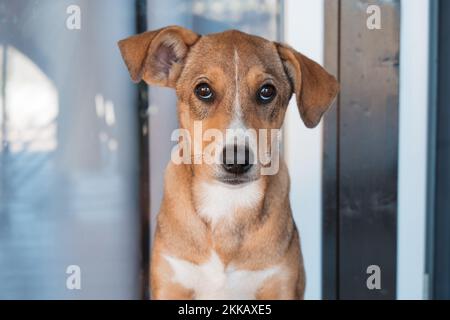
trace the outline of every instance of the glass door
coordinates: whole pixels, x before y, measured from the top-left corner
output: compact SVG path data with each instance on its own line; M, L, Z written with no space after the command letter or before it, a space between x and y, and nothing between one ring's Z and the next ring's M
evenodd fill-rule
M138 154L137 93L123 64L116 42L135 32L136 16L134 3L129 1L115 1L113 7L108 0L87 1L79 0L8 1L0 0L0 266L0 299L21 299L140 298L140 260L138 190L139 169Z

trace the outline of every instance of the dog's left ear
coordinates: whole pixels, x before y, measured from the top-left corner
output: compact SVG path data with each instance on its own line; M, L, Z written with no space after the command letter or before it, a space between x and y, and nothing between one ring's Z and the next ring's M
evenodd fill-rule
M291 81L295 95L300 114L306 126L310 128L316 127L321 120L322 116L333 102L339 90L339 85L336 79L318 64L290 47L283 44L276 43L277 50L282 61L287 74Z
M182 70L183 65L189 49L201 36L192 31L178 26L170 26L158 30L145 32L125 39L118 42L121 53L133 81L138 82L142 80L149 84L172 87L175 87L178 78Z

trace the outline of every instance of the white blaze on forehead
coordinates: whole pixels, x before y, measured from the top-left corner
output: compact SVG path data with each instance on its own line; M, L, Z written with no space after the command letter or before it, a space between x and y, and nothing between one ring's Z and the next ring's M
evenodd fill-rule
M247 129L244 123L243 124L242 110L240 102L239 79L239 57L237 49L235 47L234 51L235 81L235 95L233 109L233 116L231 122L228 127L228 129L233 130L245 130ZM229 138L233 139L233 137L227 137L226 142L228 144L235 144Z
M225 134L225 140L223 141L224 145L231 146L235 144L242 146L247 145L255 154L256 150L256 142L257 144L256 134L254 130L249 131L248 128L244 122L243 116L243 112L240 99L239 72L240 61L238 51L235 47L234 50L234 69L235 93L232 111L233 113L231 121L229 124Z
M242 114L241 115L242 112L240 104L239 82L239 57L237 49L235 47L234 52L234 56L235 76L235 90L234 109L235 115L239 118L241 118Z

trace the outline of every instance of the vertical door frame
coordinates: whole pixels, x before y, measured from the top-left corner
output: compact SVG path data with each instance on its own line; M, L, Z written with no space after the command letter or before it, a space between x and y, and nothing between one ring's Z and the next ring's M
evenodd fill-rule
M429 41L430 45L429 58L429 91L428 146L427 183L426 229L425 244L425 275L423 293L423 298L428 299L434 299L434 246L435 212L436 178L437 128L438 86L438 69L439 49L438 45L439 39L439 10L440 0L430 1L429 14Z
M429 152L429 105L430 35L430 9L428 0L404 0L401 9L400 103L399 132L399 167L398 190L398 224L397 241L398 245L397 284L397 299L421 299L426 298L426 288L427 278L425 274L426 254L426 223L428 183L427 179Z
M148 134L149 130L148 111L149 100L148 95L148 88L146 83L142 81L137 85L138 104L137 113L139 129L138 128L139 138L139 203L141 230L140 240L141 254L140 268L141 298L146 300L150 298L150 279L149 275L150 255L150 174L149 170L150 166L149 143L149 139ZM147 0L135 0L136 20L136 30L138 34L147 30Z
M339 175L338 171L339 165L339 120L340 96L338 96L331 108L324 116L323 151L323 215L322 230L323 234L322 261L322 291L323 299L330 300L334 300L338 299L339 279L339 212ZM339 80L340 78L339 70L340 52L340 20L341 0L325 0L325 20L324 67Z
M305 299L322 299L322 258L321 254L322 242L322 123L315 129L307 129L301 120L295 100L292 99L288 108L284 125L284 155L289 169L291 185L290 192L290 201L295 221L300 233L303 255L307 277L307 283ZM324 0L286 0L284 11L284 41L294 48L320 64L323 64L324 24Z
M449 80L450 61L449 57L450 43L445 33L449 26L448 15L450 11L450 7L448 2L441 0L435 2L432 11L433 18L437 21L433 48L437 49L433 58L435 60L432 79L435 85L432 92L436 98L431 105L435 113L431 120L431 134L434 139L435 155L430 166L436 170L432 171L430 181L433 193L430 192L430 213L435 213L429 215L431 223L429 223L430 246L434 250L429 256L430 260L428 266L432 276L431 282L432 286L432 299L450 299L450 247L449 243L450 203L448 196L450 185L450 169L449 164L450 152L448 147L449 135L449 122L450 116L448 105L450 93L447 88Z

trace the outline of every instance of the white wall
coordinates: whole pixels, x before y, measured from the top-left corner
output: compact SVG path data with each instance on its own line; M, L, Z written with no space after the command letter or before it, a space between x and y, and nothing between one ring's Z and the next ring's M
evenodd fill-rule
M397 299L424 299L424 293L425 242L426 220L426 194L428 109L429 51L429 0L408 0L402 1L401 12L401 40L400 73L400 118L399 151L398 202L398 226Z
M321 204L322 188L322 124L312 130L305 127L300 118L295 101L292 99L286 116L284 141L285 155L291 178L291 202L295 220L300 232L307 279L305 299L321 299L322 245L321 241L322 233L322 208ZM285 42L312 59L320 63L323 62L324 16L324 5L323 0L285 0Z

